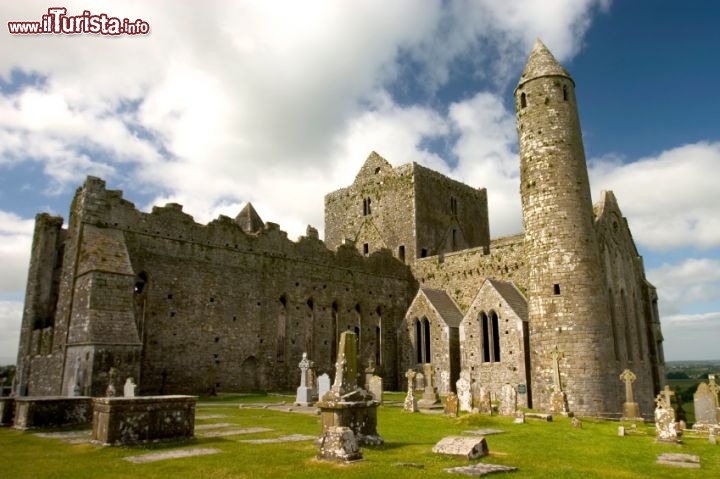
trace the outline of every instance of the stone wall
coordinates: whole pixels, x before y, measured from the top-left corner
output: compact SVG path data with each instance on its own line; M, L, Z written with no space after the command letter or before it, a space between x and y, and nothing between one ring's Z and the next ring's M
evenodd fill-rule
M77 378L84 380L83 390L98 395L105 389L109 367L119 368L119 378L136 375L141 393L268 389L291 389L297 381L297 365L304 351L315 361L317 374L333 371L337 335L344 330L357 328L360 338L361 361L364 366L372 356L385 373L387 387L396 387L397 329L414 290L408 268L386 251L377 251L365 258L352 248L342 246L336 253L328 250L313 231L294 244L276 224L268 223L259 231L248 235L234 220L223 216L207 225L196 224L177 204L155 209L149 214L140 212L117 191L106 191L102 181L90 177L74 201L68 234L55 333L56 346L68 345L67 353L45 358L49 367L61 373L48 378L39 370L27 383L32 390L45 381L51 383L46 392L69 394ZM23 363L37 359L23 350Z

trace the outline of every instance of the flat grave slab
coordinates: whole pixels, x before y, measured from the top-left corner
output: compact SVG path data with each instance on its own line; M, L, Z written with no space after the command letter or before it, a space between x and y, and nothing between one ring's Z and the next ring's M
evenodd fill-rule
M502 472L509 472L516 471L517 468L508 466L482 463L473 464L473 465L448 468L444 470L450 473L454 473L477 477Z
M296 442L312 440L316 440L318 438L315 436L304 435L298 434L286 436L276 437L278 438L259 439L239 440L238 442L244 443L257 444L284 443L287 442Z
M142 455L125 457L124 460L137 464L153 462L163 460L174 459L204 455L216 454L222 452L221 450L209 448L200 448L198 449L187 449L147 454Z
M658 456L656 463L659 464L677 467L690 468L700 468L700 460L699 456L687 454L673 453L665 453Z
M256 427L253 428L231 429L227 430L209 431L204 432L198 435L205 437L222 437L236 435L252 434L256 433L273 431L270 428Z

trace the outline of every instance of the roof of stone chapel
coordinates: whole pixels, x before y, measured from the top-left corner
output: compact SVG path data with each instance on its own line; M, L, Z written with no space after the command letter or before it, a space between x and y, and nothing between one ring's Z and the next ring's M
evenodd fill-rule
M437 311L445 322L450 327L459 327L463 317L462 313L454 302L446 292L441 290L426 288L421 288L421 290L431 304Z
M491 284L498 293L507 303L510 308L524 321L528 321L528 308L526 299L512 283L495 279L488 279L487 281Z

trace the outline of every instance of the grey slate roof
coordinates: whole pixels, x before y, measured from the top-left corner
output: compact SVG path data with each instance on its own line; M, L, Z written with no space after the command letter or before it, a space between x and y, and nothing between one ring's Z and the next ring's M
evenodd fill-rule
M437 311L445 322L450 327L459 327L463 317L462 313L454 302L445 291L427 288L421 288L421 290L431 304Z
M528 308L526 299L514 285L513 283L494 279L488 279L487 281L491 284L498 293L507 303L514 312L524 321L528 321Z

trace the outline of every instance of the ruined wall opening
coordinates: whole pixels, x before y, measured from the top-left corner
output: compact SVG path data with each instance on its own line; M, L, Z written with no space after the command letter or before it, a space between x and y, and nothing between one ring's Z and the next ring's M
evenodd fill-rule
M382 339L382 307L378 306L376 309L377 318L377 325L375 329L375 362L378 366L382 364L382 348L383 344Z
M363 216L367 216L371 214L371 200L369 197L363 199Z
M400 260L404 263L405 263L405 247L404 245L400 245L398 249L398 256Z
M618 343L618 339L616 322L615 301L612 289L609 289L609 298L610 320L611 329L612 333L613 345L615 360L620 360L620 355Z
M363 246L363 254L366 256L370 255L369 254L369 245L368 243L364 243Z
M500 351L500 343L499 320L498 316L495 311L491 311L490 315L491 315L492 342L492 353L491 362L500 362L501 358Z
M631 342L632 340L630 319L628 316L628 308L627 301L624 289L621 289L621 307L622 311L621 318L624 324L625 339L626 351L626 359L631 362L633 358L632 346Z
M553 285L553 291L554 295L560 295L560 285L556 283L556 284Z
M331 308L331 328L332 336L331 353L330 357L331 359L330 364L334 364L336 360L337 356L337 349L339 340L338 336L339 310L339 306L337 301L333 301Z
M286 353L287 304L287 299L285 295L282 295L279 299L277 319L276 322L276 359L279 364L285 361Z
M308 308L304 331L304 350L308 355L310 357L314 357L314 331L315 317L314 300L310 297L306 302L307 308Z
M637 297L634 291L633 293L633 314L635 321L636 332L638 343L638 353L640 361L644 360L643 335L643 329L641 326L641 321L637 306L638 306Z
M482 334L482 342L481 346L482 352L483 362L490 362L490 355L489 322L488 317L484 311L480 315L480 319Z

